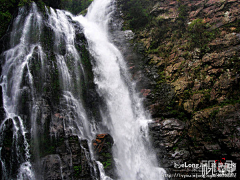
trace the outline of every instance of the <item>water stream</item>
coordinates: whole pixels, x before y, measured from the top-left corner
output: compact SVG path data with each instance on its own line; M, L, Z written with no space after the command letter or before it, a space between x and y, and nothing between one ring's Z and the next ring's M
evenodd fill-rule
M149 143L148 130L147 125L150 120L146 114L142 106L141 100L135 91L134 83L130 82L126 64L119 50L111 41L111 36L108 30L109 23L112 19L111 15L114 10L114 1L110 0L95 0L88 9L86 17L80 16L72 18L79 22L84 28L84 33L88 43L90 52L94 58L93 60L94 82L97 84L98 92L105 100L107 107L107 113L104 113L102 118L114 139L115 144L113 148L113 152L119 178L123 180L131 179L132 180L143 180L148 179L155 180L163 179L164 170L161 168L157 168L157 164L156 157Z
M34 180L42 178L37 169L40 165L35 162L40 158L39 151L39 135L44 133L42 129L46 126L45 110L49 105L44 106L43 99L49 92L46 85L50 78L58 78L58 83L51 85L59 92L57 100L59 113L52 116L63 117L63 127L65 136L75 135L82 139L87 139L90 147L90 160L94 159L91 143L97 133L104 131L101 127L97 127L94 118L90 116L83 99L83 85L88 79L76 43L76 30L82 29L88 45L88 49L91 55L91 64L98 95L102 100L103 105L98 107L101 114L101 122L114 139L113 156L116 166L117 179L124 180L163 180L165 170L160 168L148 136L148 124L151 120L149 115L145 111L142 105L142 101L135 89L135 84L130 79L125 61L120 51L114 44L111 34L108 29L114 10L114 0L94 0L89 8L86 16L74 16L65 11L46 8L46 16L39 12L34 2L29 10L23 7L19 9L19 13L14 22L10 39L10 48L2 54L2 67L1 84L3 96L3 105L6 117L1 121L0 130L0 159L2 170L2 179ZM8 160L2 157L3 148L9 128L11 129L10 140L11 153ZM51 51L47 48L44 39L46 26L52 32L54 44ZM49 125L51 138L59 138L58 123L52 119ZM97 162L100 173L100 179L112 179L105 175L102 164ZM57 75L53 76L53 70ZM61 178L63 172L61 166Z

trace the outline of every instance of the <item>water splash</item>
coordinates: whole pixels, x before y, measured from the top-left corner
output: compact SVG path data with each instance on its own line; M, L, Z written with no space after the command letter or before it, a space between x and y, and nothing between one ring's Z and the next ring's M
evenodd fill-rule
M107 107L107 113L103 113L103 117L110 132L114 139L114 146L113 151L119 177L119 179L125 180L129 179L134 180L141 180L148 179L155 180L164 179L165 170L157 167L157 163L156 156L150 147L147 129L147 124L149 120L142 107L141 99L138 96L134 89L135 89L134 84L130 82L125 62L120 52L117 48L111 41L110 34L108 31L108 26L113 10L114 1L110 0L95 0L89 8L86 17L78 16L72 19L77 21L83 26L85 35L88 42L90 52L94 58L92 64L94 65L93 69L95 77L94 81L97 85L100 96L104 97Z

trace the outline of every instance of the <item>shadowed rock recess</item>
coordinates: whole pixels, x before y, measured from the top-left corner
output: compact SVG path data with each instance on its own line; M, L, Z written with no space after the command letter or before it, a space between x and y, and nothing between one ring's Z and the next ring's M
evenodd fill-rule
M87 8L92 0L53 0L49 1L41 0L19 0L11 1L1 0L0 17L1 28L0 33L1 86L0 99L0 176L2 180L13 179L28 180L32 179L55 180L71 179L75 180L110 179L118 179L119 175L116 171L118 163L114 158L113 150L116 146L114 140L114 135L105 124L109 122L110 117L103 112L107 106L107 101L97 88L95 67L96 63L89 50L89 45L83 31L83 27L73 20L72 16L55 9L63 9L76 14L86 14ZM192 168L176 168L176 164L198 164L205 160L231 160L237 164L237 180L240 176L240 4L239 0L114 0L116 9L109 27L112 41L121 52L123 57L127 62L127 68L143 100L144 107L151 116L153 121L149 122L148 129L152 145L157 155L157 163L166 170L168 174L178 173L185 175L193 173ZM9 51L14 46L13 54L19 54L20 50L25 52L19 55L19 59L24 59L23 54L30 59L21 71L23 77L19 83L14 79L10 79L14 69L24 64L10 64L7 78L3 78L7 64L6 59L12 55ZM17 50L17 45L23 38L18 30L24 31L25 18L32 16L30 24L32 34L22 44L31 44L31 50L21 49ZM60 27L67 29L73 38L65 39L65 34L57 28L62 22L57 19L61 16L72 25ZM15 91L12 87L14 83L19 85L11 101L17 104L9 108L3 107L4 102L8 102L7 96ZM185 179L181 177L172 177L168 179ZM90 128L86 123L85 119L90 120ZM129 84L128 79L123 78L124 83ZM82 119L77 124L74 119ZM70 76L63 77L63 72ZM14 117L13 112L19 112ZM75 56L68 52L75 52ZM78 63L76 59L82 59Z

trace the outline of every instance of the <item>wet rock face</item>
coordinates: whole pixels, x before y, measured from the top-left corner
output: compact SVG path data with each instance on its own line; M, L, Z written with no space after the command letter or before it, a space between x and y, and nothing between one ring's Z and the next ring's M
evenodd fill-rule
M195 136L190 139L196 139L193 142L203 153L205 155L216 158L221 156L225 156L226 158L234 160L240 162L240 155L239 150L240 146L239 141L239 122L240 116L239 105L227 105L223 107L214 107L204 111L196 113L191 122L191 125L189 129L189 135ZM200 154L194 154L194 156L199 156ZM197 130L201 127L201 131Z
M54 179L52 178L59 180L62 178L61 175L62 174L61 169L61 157L60 159L59 155L55 154L56 155L49 155L44 158L43 158L42 162L44 169L43 171L45 172L44 179Z
M56 154L51 154L46 156L41 159L42 169L42 173L40 174L43 174L45 180L59 179L89 180L94 179L94 171L93 167L95 164L91 160L91 158L89 152L88 144L86 140L82 140L80 141L77 136L70 136L61 143L56 149Z
M12 119L8 119L5 124L3 128L1 130L1 134L4 134L5 132L4 139L0 144L1 148L1 152L0 155L2 158L3 162L5 162L5 167L8 171L12 173L15 178L17 175L17 171L19 167L18 163L18 159L23 158L21 157L18 158L14 153L14 155L12 154L16 151L12 145L13 140L14 141L13 137L13 133L12 128L13 130L13 124ZM1 174L4 170L1 163L0 168L1 171L0 175L3 175ZM12 165L14 166L11 166Z
M112 136L108 134L98 134L96 137L96 139L92 141L93 146L95 155L97 161L99 161L103 164L106 175L107 175L113 178L115 177L114 168L115 167L112 154L112 147L114 142Z
M190 122L184 122L174 118L168 119L155 119L155 121L149 125L150 130L150 134L152 137L154 147L157 152L157 156L162 167L163 167L170 172L179 172L174 165L176 164L193 163L199 163L203 160L218 160L224 158L236 162L240 162L240 155L239 151L240 147L239 137L240 133L239 119L240 117L239 106L230 105L222 108L214 108L198 113ZM187 173L187 169L182 169L182 173ZM212 123L208 122L212 121Z
M149 125L150 131L150 135L152 136L153 144L153 145L157 152L157 156L160 162L161 162L161 166L167 169L168 170L173 167L174 163L186 162L190 160L190 153L188 149L189 143L187 142L186 129L188 129L188 125L186 123L174 118L167 119L161 120L163 119L156 118L154 122Z

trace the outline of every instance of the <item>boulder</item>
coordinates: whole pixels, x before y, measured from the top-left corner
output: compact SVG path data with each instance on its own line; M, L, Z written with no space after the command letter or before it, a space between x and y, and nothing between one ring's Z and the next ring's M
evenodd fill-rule
M94 150L94 153L97 161L99 161L103 164L106 175L110 176L110 177L114 178L116 174L114 172L114 167L115 167L113 158L112 153L112 147L114 143L113 139L110 134L98 134L94 140L92 142Z

